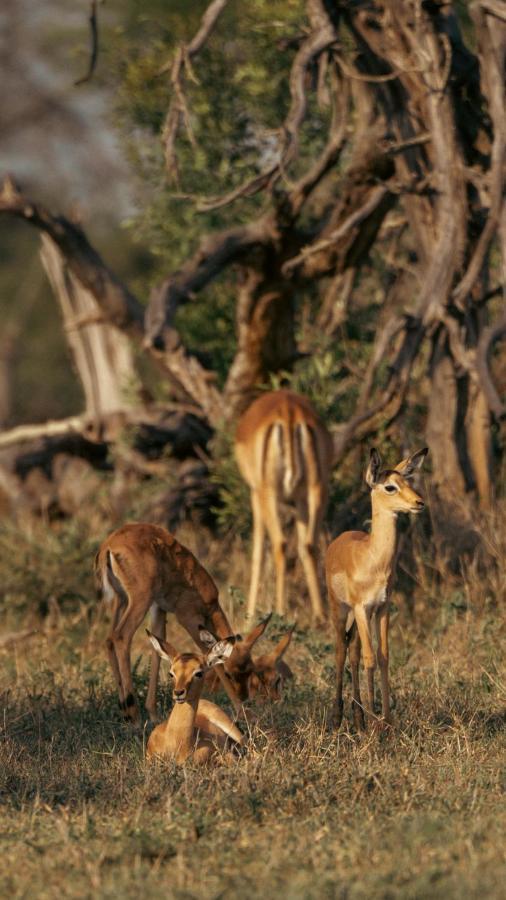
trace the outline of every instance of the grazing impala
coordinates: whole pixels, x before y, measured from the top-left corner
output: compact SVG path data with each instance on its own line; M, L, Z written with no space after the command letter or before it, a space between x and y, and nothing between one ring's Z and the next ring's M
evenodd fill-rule
M247 690L249 699L254 699L277 701L281 699L285 681L293 678L292 670L283 658L290 644L295 625L283 635L274 649L258 657L252 658L253 667L249 675ZM206 678L206 687L210 690L216 690L219 685L219 680L216 672L211 671Z
M202 651L207 649L200 636L200 628L205 628L224 640L232 635L232 629L219 603L217 587L211 577L190 551L165 529L159 526L141 523L132 523L119 528L103 542L95 559L96 579L104 597L112 605L112 622L106 645L110 662L118 687L120 703L126 718L135 723L139 721L139 710L133 687L130 654L132 639L150 608L152 632L160 639L165 639L166 612L172 612ZM233 651L224 663L224 671L216 670L237 712L241 711L241 703L248 698L248 686L253 667L250 650L266 628L267 618L244 638L236 637ZM146 705L151 720L156 719L156 692L160 661L158 654L154 649Z
M425 507L422 499L406 480L421 466L428 451L424 448L401 462L393 469L381 469L381 457L373 448L365 479L371 490L372 520L370 533L351 531L342 534L332 542L327 551L325 566L330 608L336 631L336 652L337 690L333 718L337 727L341 724L343 710L342 691L344 667L348 642L352 677L354 721L357 727L362 728L364 724L359 684L359 671L360 655L362 649L367 677L367 700L365 706L367 714L374 715L374 679L375 659L371 631L371 619L375 618L378 663L381 675L382 713L385 721L389 723L388 644L389 606L390 591L395 571L397 513L404 512L418 513Z
M146 757L169 757L180 765L189 759L199 764L204 764L216 758L217 751L243 744L243 736L224 711L213 703L200 699L204 682L204 674L218 664L224 663L233 651L233 638L217 642L206 629L200 629L200 640L208 649L207 655L192 653L180 653L170 644L147 631L156 653L170 664L170 674L174 681L173 697L174 705L167 721L155 727L149 738L146 750Z
M332 462L332 441L329 433L306 398L287 390L280 390L264 394L251 404L239 420L236 433L235 453L239 468L250 489L253 518L253 545L251 577L247 613L249 619L254 615L259 589L265 530L272 542L276 574L276 611L283 615L286 611L285 571L286 567L286 540L282 529L279 507L282 500L294 504L298 544L298 553L303 566L315 619L323 619L323 608L316 563L317 541L327 501L329 475Z

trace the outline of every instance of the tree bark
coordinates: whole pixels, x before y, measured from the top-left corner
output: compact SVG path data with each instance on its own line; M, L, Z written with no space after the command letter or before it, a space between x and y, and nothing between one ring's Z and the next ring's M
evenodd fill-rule
M103 320L103 315L91 291L80 282L70 269L53 239L43 233L42 238L41 259L60 307L63 319L63 326L85 397L85 416L98 424L104 418L114 413L127 410L136 404L135 390L137 379L133 363L133 357L129 340L123 333Z

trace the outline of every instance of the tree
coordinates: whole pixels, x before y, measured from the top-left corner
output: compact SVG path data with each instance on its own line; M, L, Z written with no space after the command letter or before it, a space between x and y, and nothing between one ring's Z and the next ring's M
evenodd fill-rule
M192 38L173 48L168 64L161 65L169 39L158 40L151 55L134 54L124 68L131 90L124 101L147 147L156 131L164 156L151 153L150 178L162 162L174 196L162 185L151 207L150 225L160 245L167 236L167 213L192 205L183 246L200 231L198 246L152 289L145 319L139 302L106 268L79 229L6 188L0 209L27 219L52 237L73 274L94 296L104 316L143 345L168 376L176 396L191 403L213 428L242 410L273 371L290 370L301 356L300 311L333 342L366 318L375 339L354 377L356 411L336 429L336 461L340 461L354 443L397 420L413 395L426 407L425 429L433 460L435 489L444 517L472 521L472 492L486 509L492 494L491 424L505 420L506 408L494 383L494 349L506 334L502 297L506 259L504 67L506 44L506 15L501 3L485 0L471 4L473 50L464 39L455 6L426 0L386 0L382 2L307 0L297 17L287 4L286 31L274 30L266 5L260 0L241 11L220 0L207 6ZM236 347L222 386L201 353L189 353L176 326L185 329L185 316L218 278L235 300ZM263 123L253 119L262 105L256 94L250 104L239 78L223 77L225 58L229 68L240 65L250 88L262 82L270 101ZM243 55L256 46L251 29L242 29L241 17L263 17L262 39L270 69ZM203 193L211 172L231 187L220 195ZM166 110L160 78L170 73L171 94ZM287 107L274 132L271 118ZM174 260L181 254L171 245L167 254ZM373 289L380 302L366 294Z

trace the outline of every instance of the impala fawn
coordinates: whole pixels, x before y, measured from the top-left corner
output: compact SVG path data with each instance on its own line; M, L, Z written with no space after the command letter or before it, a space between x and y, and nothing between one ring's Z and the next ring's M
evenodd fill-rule
M252 658L253 667L249 675L247 687L248 699L267 700L275 702L281 699L285 681L293 678L292 670L283 658L290 644L295 625L288 632L283 635L274 649L258 657ZM216 672L211 671L206 678L206 687L210 690L216 690L220 684ZM267 621L271 618L269 614Z
M250 489L253 520L253 543L251 576L247 612L249 619L254 615L258 596L266 529L272 544L276 574L276 611L283 616L286 612L285 572L286 568L286 540L282 527L279 508L282 502L290 502L294 505L299 554L308 587L314 620L323 620L323 608L316 564L317 544L328 495L328 483L333 451L331 436L307 399L288 390L279 390L264 394L254 401L239 420L236 433L235 454L239 468Z
M232 629L219 603L217 587L211 577L190 551L165 529L155 525L134 523L125 525L114 532L103 542L95 559L95 575L104 597L112 605L112 622L106 645L111 667L117 683L120 703L126 718L137 724L139 718L139 709L132 682L130 651L133 637L150 608L152 632L160 639L165 639L166 613L171 611L203 652L207 649L200 636L200 628L205 628L222 640L232 636ZM237 713L242 711L241 703L249 698L249 678L254 670L251 652L253 646L263 633L267 624L268 618L260 623L244 638L236 638L232 653L224 662L224 671L217 671ZM156 694L160 661L158 653L153 650L146 706L151 720L156 719Z
M364 722L359 683L359 662L362 648L367 678L367 698L365 708L369 716L374 715L374 683L375 655L372 642L371 627L374 618L378 648L377 657L381 676L382 714L385 722L390 722L388 665L389 598L395 570L396 544L396 519L399 512L418 513L425 507L422 498L411 487L407 480L422 464L428 451L424 448L401 462L393 469L381 470L381 458L376 450L372 449L365 479L371 490L372 520L370 533L351 531L343 533L330 544L326 556L326 576L331 614L336 632L336 663L337 689L333 717L336 727L341 724L343 709L342 691L344 667L348 643L352 678L354 720L357 727L363 728Z
M170 644L147 631L154 649L158 656L170 663L170 674L174 681L173 695L174 705L167 721L155 727L149 738L146 750L147 759L154 756L170 758L181 765L190 759L199 764L204 764L215 758L218 751L232 745L239 746L243 744L242 734L223 711L213 703L201 699L205 673L215 666L224 663L233 651L233 638L217 641L206 629L200 629L200 642L209 648L207 655L192 653L180 653Z

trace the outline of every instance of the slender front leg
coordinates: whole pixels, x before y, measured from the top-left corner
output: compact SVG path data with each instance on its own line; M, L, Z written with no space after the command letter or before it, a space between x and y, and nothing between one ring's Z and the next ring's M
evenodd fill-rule
M371 717L374 716L374 673L376 662L370 631L370 618L363 606L359 603L354 607L355 618L359 633L363 654L367 680L367 697L366 710Z
M251 577L247 609L246 615L248 620L252 619L254 615L258 596L263 553L265 529L262 517L262 512L260 500L257 491L252 490L251 495L251 500L253 519L253 537L252 560Z
M346 642L346 613L340 613L339 617L336 622L336 696L334 705L331 716L331 720L334 727L339 728L341 724L343 715L343 701L342 697L343 689L343 678L347 647Z
M352 679L353 704L353 716L355 727L359 730L365 729L365 724L361 697L360 692L360 676L359 671L361 651L361 646L360 637L356 623L353 622L349 639L349 655Z
M158 653L153 649L151 658L150 675L149 683L146 701L146 707L151 722L156 722L156 695L159 673L160 663L161 659ZM166 634L166 612L154 603L151 610L151 630L154 635L160 639L165 640Z
M388 639L389 621L389 605L387 601L379 609L376 616L376 629L378 648L377 655L381 678L382 712L385 722L390 723L391 719L390 712L389 687L388 671L389 655Z

